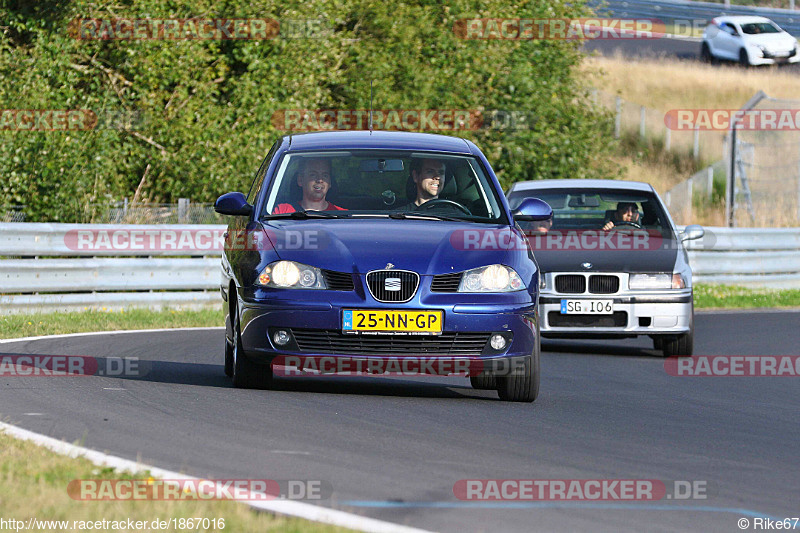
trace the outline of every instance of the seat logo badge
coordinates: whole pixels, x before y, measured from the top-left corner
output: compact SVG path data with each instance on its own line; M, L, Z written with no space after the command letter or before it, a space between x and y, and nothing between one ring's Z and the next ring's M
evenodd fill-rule
M592 268L593 267L592 263L588 262L585 262L581 264L582 268L587 269L587 270Z
M384 287L386 291L396 292L401 290L401 278L386 278L384 282Z
M391 263L387 263L386 267L384 268L387 270L393 269L394 267L395 266Z

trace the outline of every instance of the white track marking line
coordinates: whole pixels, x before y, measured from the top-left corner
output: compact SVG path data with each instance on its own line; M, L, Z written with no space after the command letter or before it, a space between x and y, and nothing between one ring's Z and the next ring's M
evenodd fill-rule
M379 520L297 501L275 499L267 501L242 501L251 507L276 514L291 516L367 532L386 533L430 533L425 530ZM114 456L72 444L26 430L0 421L0 430L19 439L33 442L60 454L75 458L82 457L99 466L106 466L134 473L148 470L153 476L166 479L199 480L198 478Z

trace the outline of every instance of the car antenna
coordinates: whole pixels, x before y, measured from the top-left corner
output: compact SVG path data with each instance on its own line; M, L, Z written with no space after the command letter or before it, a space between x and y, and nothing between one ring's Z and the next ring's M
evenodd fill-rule
M369 128L370 134L372 133L373 129L373 82L371 79L370 84L370 97L369 120Z

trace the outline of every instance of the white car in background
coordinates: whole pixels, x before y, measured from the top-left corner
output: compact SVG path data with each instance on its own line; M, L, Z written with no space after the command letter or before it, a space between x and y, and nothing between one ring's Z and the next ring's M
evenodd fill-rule
M737 61L744 66L759 65L768 65L784 63L797 63L800 59L800 47L796 38L785 31L768 18L757 16L721 16L711 20L704 30L701 48L701 58L706 61L718 59Z

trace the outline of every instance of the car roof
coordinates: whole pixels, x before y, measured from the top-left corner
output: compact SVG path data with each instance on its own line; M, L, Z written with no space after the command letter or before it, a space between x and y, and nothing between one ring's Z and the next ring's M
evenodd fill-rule
M741 24L753 23L766 22L772 22L771 20L765 17L760 16L748 15L731 15L729 16L722 16L716 17L711 21L716 23L725 22L731 22Z
M619 180L585 179L549 179L545 180L540 180L517 182L513 184L509 192L526 191L533 191L545 189L575 188L596 189L606 189L645 192L652 192L653 188L650 184L642 182Z
M288 151L298 151L344 149L381 149L412 150L472 154L471 143L460 138L443 135L410 132L388 131L334 131L330 132L318 132L288 135L283 139L289 143Z

